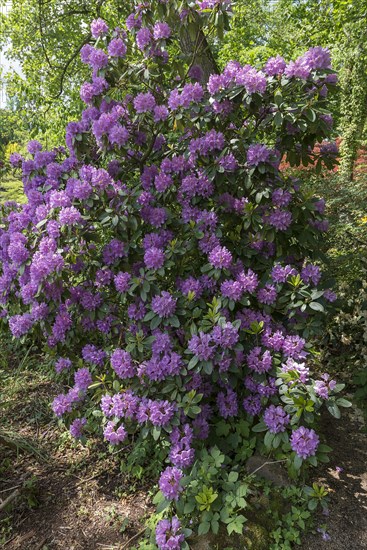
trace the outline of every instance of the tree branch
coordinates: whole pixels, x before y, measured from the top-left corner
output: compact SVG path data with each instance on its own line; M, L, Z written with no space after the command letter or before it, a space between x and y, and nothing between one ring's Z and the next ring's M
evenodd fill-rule
M59 90L57 94L53 96L52 97L53 100L60 98L63 92L63 88L64 80L66 76L68 68L69 68L72 63L76 58L80 52L83 46L89 42L91 38L90 32L87 36L75 51L71 57L68 60L64 66L61 73L60 77L60 81Z

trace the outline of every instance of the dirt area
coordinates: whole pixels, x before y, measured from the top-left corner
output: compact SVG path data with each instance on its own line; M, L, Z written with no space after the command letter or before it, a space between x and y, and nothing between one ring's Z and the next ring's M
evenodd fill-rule
M331 462L320 471L314 481L325 484L330 490L330 513L328 517L323 516L319 517L320 524L326 524L326 531L330 536L330 541L324 543L321 534L309 535L305 538L302 550L319 550L322 543L333 550L367 550L367 435L366 426L361 412L355 409L344 410L342 420L337 420L327 415L322 419L321 430L325 435L327 444L333 448L331 455Z
M4 427L5 433L11 433L15 438L0 442L0 502L20 487L22 492L8 509L0 512L0 547L9 550L87 550L132 548L136 539L130 540L144 528L144 521L151 511L147 487L133 483L119 472L119 456L107 454L105 445L94 442L92 449L73 443L66 432L62 433L49 408L49 396L57 391L49 382L30 384L23 383L24 401L20 401L18 395L2 404L6 407L0 407L0 429ZM9 441L16 441L21 446L18 450L8 446Z
M58 391L46 378L39 380L29 372L22 379L19 390L4 398L0 407L0 429L17 436L21 447L17 450L0 443L0 502L21 486L22 493L8 510L0 512L0 547L9 550L121 550L134 548L144 527L144 522L151 512L149 487L120 473L119 462L121 455L109 455L104 445L93 442L91 448L72 443L67 433L61 431L49 408L49 395ZM334 448L330 463L320 470L315 481L325 484L330 488L330 515L317 517L316 527L325 524L330 541L324 543L321 533L306 535L301 550L316 550L325 545L333 550L367 550L367 436L362 416L348 409L340 422L326 415L320 424L328 444Z

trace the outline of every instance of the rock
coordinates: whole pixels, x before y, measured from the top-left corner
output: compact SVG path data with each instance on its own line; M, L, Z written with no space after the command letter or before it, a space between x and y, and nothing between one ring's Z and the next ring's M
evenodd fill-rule
M258 455L253 455L247 460L246 465L246 470L249 474L253 474L266 480L271 482L275 485L281 487L289 486L291 484L286 472L284 468L280 462L275 462L262 456Z

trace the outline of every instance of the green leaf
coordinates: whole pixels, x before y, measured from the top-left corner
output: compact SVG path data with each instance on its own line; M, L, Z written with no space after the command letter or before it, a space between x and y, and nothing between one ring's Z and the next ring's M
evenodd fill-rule
M156 509L157 513L161 513L162 512L171 505L170 501L163 499L158 505Z
M193 418L199 414L200 414L201 411L201 407L196 405L191 405L189 409L188 414L191 418Z
M229 435L230 431L230 427L227 423L223 421L224 422L219 422L216 426L216 433L219 437L223 436L225 437Z
M308 505L308 509L312 511L316 509L318 504L318 501L315 499L313 498L309 500Z
M165 498L162 492L160 491L158 491L158 492L153 499L153 504L158 504Z
M315 111L309 108L308 108L304 110L303 113L306 117L306 118L312 122L315 122L316 120L316 115Z
M189 514L193 512L196 507L196 505L195 501L191 500L187 502L186 501L184 508L184 514Z
M248 485L242 484L236 489L236 497L241 498L246 497L249 491Z
M271 448L274 438L274 434L268 431L267 431L264 438L264 443L267 448Z
M322 304L318 302L311 302L309 305L310 308L316 311L324 312L324 308Z
M316 456L312 456L308 458L308 461L311 465L316 467L317 465L317 460Z
M268 428L267 427L264 422L260 422L251 428L253 432L260 432L267 431Z
M169 321L170 325L176 328L179 328L180 326L180 322L177 316L175 315L169 319Z
M144 322L151 321L149 320L153 319L156 315L154 311L150 311L145 315L144 320Z
M204 361L203 363L202 361L203 367L203 369L206 374L209 375L213 372L213 365L211 361Z
M118 380L114 380L113 383L113 389L117 394L120 390L120 382Z
M161 318L158 316L157 316L153 318L150 324L150 329L153 330L155 329L159 326L161 322Z
M210 528L210 523L208 522L202 522L199 524L198 531L198 535L204 535L208 533Z
M331 461L330 460L329 457L325 454L319 454L318 457L318 461L323 463L327 463Z
M190 370L194 368L197 364L199 360L200 359L196 356L193 356L189 362L187 368Z
M344 398L338 398L336 401L337 405L344 408L348 408L352 406L352 403L348 400Z
M154 426L152 430L152 435L154 440L157 442L160 437L161 433L161 428L156 426Z
M327 401L326 404L326 406L331 415L338 419L341 417L341 413L339 408L335 401Z
M274 117L274 123L276 127L281 127L282 125L283 120L283 116L281 112L277 111Z
M211 522L211 529L214 534L218 534L219 530L219 522L217 520L213 519Z
M275 93L274 97L274 101L277 106L279 107L281 104L283 100L282 92L279 90L278 89Z
M238 472L232 471L231 471L228 476L228 481L231 482L235 482L237 481L239 476Z
M303 461L303 460L300 456L296 454L294 458L293 463L295 469L298 470L301 468Z
M229 535L235 532L239 534L242 534L243 530L243 524L245 523L246 519L243 515L239 515L227 525L227 531Z
M320 444L317 449L317 451L323 453L327 453L332 451L332 448L327 445L324 444Z

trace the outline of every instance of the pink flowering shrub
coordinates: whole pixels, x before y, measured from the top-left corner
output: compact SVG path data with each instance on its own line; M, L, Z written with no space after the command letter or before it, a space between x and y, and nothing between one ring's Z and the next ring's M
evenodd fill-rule
M335 296L323 286L320 269L314 262L326 225L323 202L304 195L299 183L278 170L283 156L296 165L309 156L315 143L327 138L327 95L336 86L328 51L316 47L294 62L287 63L281 58L270 59L262 70L230 61L221 74L211 75L206 86L196 80L201 70L190 70L183 79L174 79L169 61L169 47L177 38L164 18L170 2L158 3L162 19L156 22L142 6L126 20L126 29L109 30L103 19L91 24L96 44L83 46L81 57L92 68L92 79L81 87L81 96L87 105L80 121L67 125L66 145L47 153L38 142L29 142L29 159L13 154L13 166L21 169L28 202L24 205L8 203L3 206L0 235L2 316L16 339L32 333L42 338L69 388L52 402L55 415L64 418L76 438L98 431L112 445L125 444L133 432L136 441L151 441L162 449L162 474L159 481L158 509L170 511L170 518L158 524L156 541L160 549L185 547L181 521L193 513L193 529L216 531L220 521L242 531L241 511L245 506L242 497L226 498L230 478L234 496L241 490L237 472L255 450L286 460L291 474L296 472L304 461L313 465L327 457L314 428L315 417L324 402L335 415L339 411L335 394L342 387L325 377L315 382L309 367L312 351L308 338L321 330L325 307ZM198 11L210 9L222 10L219 2L198 2ZM202 459L215 470L198 468Z

